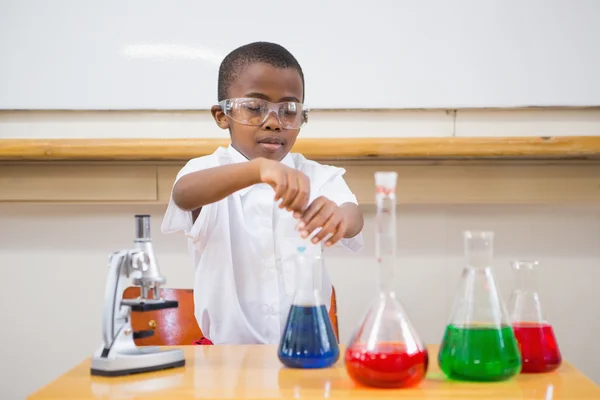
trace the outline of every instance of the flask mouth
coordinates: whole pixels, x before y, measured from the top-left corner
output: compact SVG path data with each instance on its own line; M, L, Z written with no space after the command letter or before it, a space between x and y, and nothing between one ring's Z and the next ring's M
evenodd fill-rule
M394 195L396 189L398 174L394 171L377 171L374 175L376 189L376 193L381 193L389 196Z
M510 263L514 272L516 281L515 291L526 292L533 294L537 293L537 278L539 261L535 260L520 260L511 260Z
M466 230L462 232L465 239L466 240L480 240L493 241L494 237L494 232L492 231L486 231L470 230Z
M516 270L535 270L539 265L539 261L535 260L527 260L520 259L516 260L511 260L510 263L513 269Z

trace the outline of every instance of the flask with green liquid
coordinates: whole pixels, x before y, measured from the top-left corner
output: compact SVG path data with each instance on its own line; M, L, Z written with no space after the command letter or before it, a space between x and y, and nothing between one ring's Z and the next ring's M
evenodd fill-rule
M464 233L466 265L463 271L449 321L440 348L438 359L439 366L446 376L451 379L471 381L499 381L508 379L520 373L522 363L519 348L503 302L499 293L492 269L493 247L494 232L478 232L468 231Z

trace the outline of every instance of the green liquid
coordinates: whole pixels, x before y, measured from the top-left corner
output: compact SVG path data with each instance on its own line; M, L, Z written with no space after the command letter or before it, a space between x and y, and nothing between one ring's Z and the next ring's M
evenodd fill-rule
M497 381L504 380L519 374L521 367L521 358L518 346L511 326L489 327L474 326L468 327L448 325L438 355L438 362L441 369L448 378L459 380L478 381Z

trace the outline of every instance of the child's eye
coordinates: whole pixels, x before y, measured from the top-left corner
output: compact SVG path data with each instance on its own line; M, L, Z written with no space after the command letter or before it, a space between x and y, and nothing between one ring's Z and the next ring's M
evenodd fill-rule
M297 115L298 111L297 107L295 103L291 103L289 104L283 108L284 113L287 115Z
M246 103L248 104L244 104L244 108L249 111L253 112L257 112L261 111L261 106L257 104L251 103Z

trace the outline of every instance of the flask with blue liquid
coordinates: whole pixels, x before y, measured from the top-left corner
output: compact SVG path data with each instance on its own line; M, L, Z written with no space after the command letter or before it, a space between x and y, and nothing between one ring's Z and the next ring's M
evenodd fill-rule
M339 358L339 347L327 309L322 297L321 286L322 268L322 256L314 255L309 251L313 245L309 242L298 246L296 274L298 283L287 319L286 325L281 338L278 350L278 358L286 367L307 369L314 368L325 368L334 364Z

